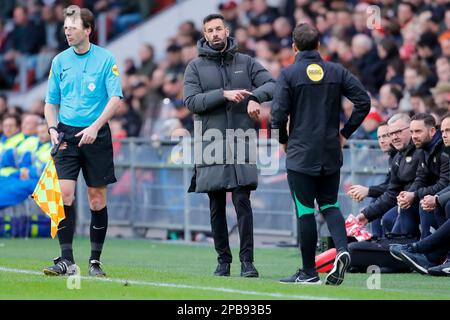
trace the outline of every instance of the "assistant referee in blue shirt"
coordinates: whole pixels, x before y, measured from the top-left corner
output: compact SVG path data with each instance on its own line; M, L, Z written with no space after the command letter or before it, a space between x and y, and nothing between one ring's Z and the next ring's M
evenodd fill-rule
M95 27L95 18L90 10L71 5L65 11L64 32L70 47L56 56L53 60L49 76L45 110L45 115L48 125L52 143L56 145L60 133L64 132L64 138L60 148L54 159L56 168L60 182L66 218L59 224L58 235L62 255L54 261L54 265L44 269L45 275L70 275L76 273L76 267L72 249L72 245L75 228L75 213L73 205L76 182L81 168L88 188L88 198L92 215L90 228L91 254L89 261L89 276L106 276L101 267L100 258L107 230L108 220L106 201L106 185L116 182L114 170L111 134L107 121L113 116L119 104L122 94L119 72L114 57L110 52L91 43L90 39Z

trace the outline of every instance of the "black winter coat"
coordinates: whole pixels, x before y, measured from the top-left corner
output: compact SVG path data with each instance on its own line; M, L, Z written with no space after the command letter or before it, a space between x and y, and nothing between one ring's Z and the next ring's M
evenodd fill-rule
M239 186L253 189L257 188L256 143L256 136L252 136L248 139L239 139L233 144L233 138L227 139L227 131L241 129L245 132L249 129L256 129L256 122L247 114L248 98L239 103L234 103L225 99L223 94L225 90L245 89L252 92L250 99L260 102L271 101L275 86L275 82L270 73L251 57L237 52L237 47L234 39L229 36L227 49L222 53L211 48L203 37L197 44L199 52L199 57L190 62L185 72L184 83L184 102L187 107L194 115L194 145L195 173L189 191L204 192L233 189ZM204 155L214 155L214 161L205 161ZM245 155L236 151L241 146L245 146ZM205 134L207 130L214 138Z
M367 207L362 210L362 212L369 221L372 221L383 216L387 211L397 205L397 197L400 192L409 190L413 183L416 177L417 168L422 161L422 154L420 150L416 148L412 141L406 148L398 152L394 158L391 168L391 177L387 191L385 192Z
M368 192L368 196L373 198L377 198L383 194L388 188L390 179L392 162L394 158L397 153L397 150L392 146L390 150L388 152L389 157L388 162L389 169L385 179L382 183L378 185L370 186Z

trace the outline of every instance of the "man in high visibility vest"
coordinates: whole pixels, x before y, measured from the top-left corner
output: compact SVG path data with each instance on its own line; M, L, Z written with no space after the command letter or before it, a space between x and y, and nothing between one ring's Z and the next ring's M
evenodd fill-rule
M37 127L40 120L39 116L32 114L26 114L22 119L21 126L23 139L13 148L8 149L4 154L2 158L2 164L0 170L0 176L6 177L19 170L19 164L24 154L28 152L32 152L32 153L36 151L39 143L39 139L37 136Z
M50 141L50 137L47 131L49 129L44 121L38 125L37 131L39 135L37 149L35 150L26 151L23 155L19 164L19 169L7 177L0 177L0 209L16 205L26 200L32 193L46 164L50 158L51 145Z
M0 170L9 166L11 156L11 152L23 141L25 137L20 131L21 123L21 118L17 115L7 114L3 119L2 124L3 134L0 138ZM0 177L2 175L0 171Z

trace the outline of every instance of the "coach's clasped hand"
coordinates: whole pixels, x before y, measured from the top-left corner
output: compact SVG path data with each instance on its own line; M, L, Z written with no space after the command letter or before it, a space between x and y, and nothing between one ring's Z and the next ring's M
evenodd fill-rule
M415 197L414 192L402 191L397 197L397 202L398 206L402 209L407 209L411 207L411 206L414 202Z
M423 209L423 210L431 212L431 211L435 210L437 205L436 200L437 196L435 195L426 195L420 202L420 204Z

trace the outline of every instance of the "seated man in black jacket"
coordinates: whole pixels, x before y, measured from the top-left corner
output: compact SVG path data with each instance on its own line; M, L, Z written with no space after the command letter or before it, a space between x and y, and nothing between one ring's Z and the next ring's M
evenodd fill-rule
M450 186L448 186L434 195L428 195L424 197L421 201L421 207L425 212L434 213L434 217L437 225L440 226L446 222L446 220L450 219ZM445 145L447 153L450 146L450 113L448 113L443 116L441 123L442 140Z
M421 160L421 152L417 150L415 146L411 141L410 124L411 120L408 115L402 113L394 115L388 122L389 133L392 138L392 143L398 152L394 159L390 170L391 174L388 189L374 202L367 207L363 209L357 217L361 223L366 224L378 218L382 217L383 231L406 234L417 234L418 219L415 219L418 209L418 205L414 205L407 209L401 210L401 214L398 213L397 202L397 197L401 191L409 190L415 179L417 168ZM411 223L412 220L417 223Z
M427 195L435 195L449 185L449 155L444 151L445 146L442 140L441 131L436 129L436 123L434 117L428 114L420 113L412 117L410 128L412 135L412 139L417 149L421 149L422 159L417 171L415 180L408 191L401 192L397 198L399 207L403 209L407 209L416 204ZM437 224L433 215L419 207L420 218L421 234L422 239L431 234L431 227L437 230Z
M421 202L421 207L424 212L430 215L434 213L434 217L436 224L438 228L442 226L446 221L450 220L450 186L447 187L434 195L428 195L423 198ZM450 113L448 113L443 116L441 123L442 138L447 150L450 146ZM450 261L450 251L447 256L448 263Z
M352 185L347 193L354 201L359 202L363 201L367 197L373 198L372 202L376 201L376 199L382 195L387 189L389 184L390 176L390 170L392 163L392 161L397 151L391 144L391 138L390 138L388 125L385 121L379 125L377 131L377 135L379 146L382 152L386 153L389 157L388 164L389 169L384 181L380 184L367 187L360 185ZM382 237L383 233L382 234L381 217L371 222L371 230L374 237L378 238Z

